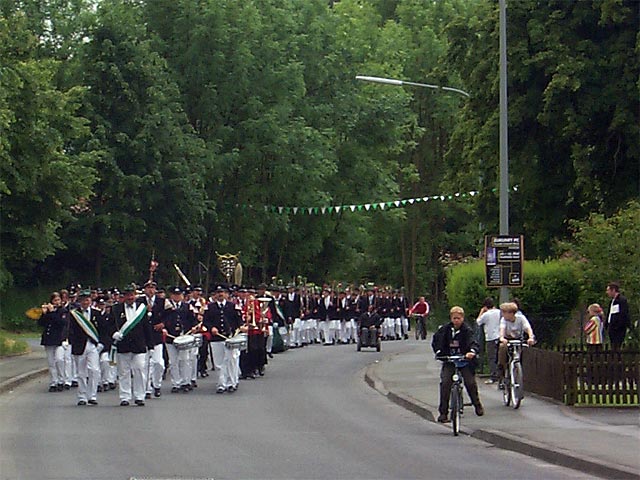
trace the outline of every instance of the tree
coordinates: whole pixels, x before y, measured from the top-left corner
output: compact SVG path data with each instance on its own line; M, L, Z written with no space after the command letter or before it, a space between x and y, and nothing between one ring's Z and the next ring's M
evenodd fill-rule
M27 18L19 11L0 19L0 167L0 200L2 207L1 217L0 289L5 289L17 277L23 280L29 277L34 263L43 261L65 245L60 239L60 230L63 222L70 221L89 197L95 177L94 162L97 155L86 147L90 131L87 120L79 114L85 92L83 88L75 87L64 91L56 88L54 78L58 69L58 62L50 59L40 59L37 53L38 40L27 28Z

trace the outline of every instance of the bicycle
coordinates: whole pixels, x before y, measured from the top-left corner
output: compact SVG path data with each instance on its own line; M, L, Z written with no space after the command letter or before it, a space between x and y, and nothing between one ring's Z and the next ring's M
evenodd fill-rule
M523 345L529 347L527 343L521 340L508 340L507 350L508 362L502 386L503 396L503 402L505 406L511 405L513 409L518 409L524 396L523 389L523 372L521 360L521 350Z
M453 381L450 392L450 407L452 428L454 436L459 436L461 419L464 410L463 393L463 378L460 369L467 365L467 358L463 355L436 355L436 359L445 362L451 363L455 366L455 370L452 376Z
M415 339L418 340L420 339L425 340L427 334L426 329L425 318L424 314L417 314L413 313L412 316L415 320Z

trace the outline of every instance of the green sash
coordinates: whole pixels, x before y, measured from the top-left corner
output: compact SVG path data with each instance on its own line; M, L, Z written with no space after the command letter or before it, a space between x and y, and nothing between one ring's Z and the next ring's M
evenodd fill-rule
M77 323L87 336L93 340L96 344L99 343L99 338L97 330L94 324L84 316L80 310L71 310L71 314Z
M135 317L131 319L126 321L124 325L120 328L119 332L121 333L123 337L127 335L146 315L147 311L146 305L140 304L135 312ZM124 306L125 311L126 311L126 306ZM125 318L126 314L125 312Z

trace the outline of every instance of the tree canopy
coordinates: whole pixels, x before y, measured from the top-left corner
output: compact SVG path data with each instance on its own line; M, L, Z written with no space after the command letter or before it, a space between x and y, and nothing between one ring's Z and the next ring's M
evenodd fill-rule
M411 292L440 292L446 259L478 255L484 234L498 231L498 6L496 1L264 0L101 0L32 0L22 2L0 1L0 187L1 219L0 290L12 284L77 281L103 283L144 277L152 252L161 263L161 282L174 281L168 266L177 262L193 278L204 265L210 282L221 279L215 268L215 252L240 252L247 282L301 276L317 282L330 279L358 282L375 281L405 287ZM556 252L557 241L570 238L572 220L580 221L592 214L609 215L640 195L638 15L632 0L595 0L591 2L508 1L509 125L511 204L511 232L525 234L526 257L544 259ZM441 90L372 84L354 80L358 73L458 88L470 92L470 98Z

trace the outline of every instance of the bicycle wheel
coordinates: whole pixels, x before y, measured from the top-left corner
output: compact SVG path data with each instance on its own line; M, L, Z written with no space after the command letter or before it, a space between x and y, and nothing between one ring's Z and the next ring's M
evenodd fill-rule
M452 428L454 436L458 436L460 428L460 414L462 398L461 397L461 388L457 385L452 386L450 405Z
M415 339L418 340L419 340L420 336L419 322L417 318L416 317L415 324L415 330L414 328L415 334Z
M511 366L511 380L510 389L512 400L512 406L514 409L518 409L521 403L523 396L523 388L522 381L523 377L522 372L522 365L518 362L514 362Z
M505 406L509 406L511 402L511 391L510 372L506 372L503 381L503 390L502 388L503 403Z

